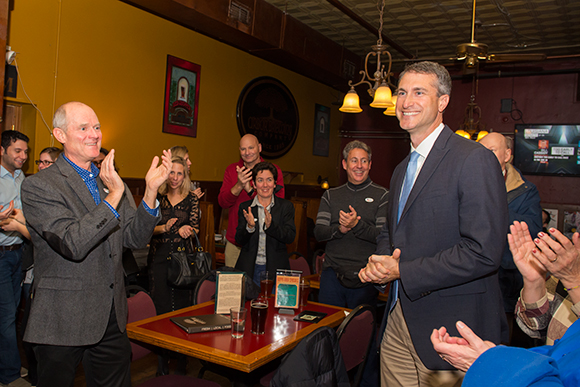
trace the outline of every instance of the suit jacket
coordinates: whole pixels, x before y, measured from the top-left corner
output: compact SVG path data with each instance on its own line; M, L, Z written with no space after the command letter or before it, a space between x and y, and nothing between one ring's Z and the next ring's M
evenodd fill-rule
M122 248L142 248L146 246L159 219L149 214L141 204L136 210L130 190L125 186L125 193L117 209L120 216L118 220L103 201L97 206L81 177L64 158L60 156L54 165L26 179L22 187L23 210L34 247L35 277L32 291L33 299L24 340L34 343L67 346L78 346L94 344L102 338L108 323L113 301L120 330L124 332L127 318L127 307L122 264ZM102 181L97 178L101 199L107 197Z
M396 247L401 250L400 263L399 299L416 351L428 369L454 369L437 355L429 339L433 329L446 326L451 335L459 336L454 326L457 320L462 320L484 339L498 343L506 326L497 276L508 227L506 190L499 164L494 154L479 144L456 135L446 126L436 140L413 186L398 224L397 219L398 204L409 156L395 168L391 182L391 198L389 202L387 223L378 238L377 254L391 254ZM391 292L388 306L394 300Z
M270 226L265 230L266 238L266 254L267 258L266 269L268 271L274 272L278 269L290 269L287 248L287 244L292 243L296 235L296 230L294 220L294 206L290 201L276 197L274 205L271 209L272 220ZM259 241L259 230L256 224L256 229L253 233L249 233L246 228L247 222L243 214L243 210L248 208L252 204L253 200L249 200L240 204L238 212L238 223L236 233L236 243L242 247L240 255L236 264L236 269L244 271L253 279L253 276ZM258 208L255 206L251 208L255 219L258 219Z

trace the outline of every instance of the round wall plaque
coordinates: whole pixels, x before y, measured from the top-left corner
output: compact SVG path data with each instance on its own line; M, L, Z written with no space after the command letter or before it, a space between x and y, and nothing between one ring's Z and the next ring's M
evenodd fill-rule
M298 134L299 116L295 99L287 87L277 79L270 77L259 77L249 82L241 92L237 105L237 122L240 135L251 134L255 135L262 145L262 155L266 158L278 158L287 153L292 147Z

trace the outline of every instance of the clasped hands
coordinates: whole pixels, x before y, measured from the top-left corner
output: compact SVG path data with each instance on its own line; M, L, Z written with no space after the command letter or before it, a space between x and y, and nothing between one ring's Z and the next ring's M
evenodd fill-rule
M400 278L399 265L399 260L401 252L400 249L395 249L392 255L372 255L369 257L367 265L359 271L358 275L361 282L365 283L369 282L382 285L397 279Z
M24 217L21 209L14 208L12 200L10 206L4 211L0 214L0 229L3 231L11 232L15 231L19 232L21 231L21 227L26 225L26 221Z
M339 215L339 231L344 234L348 232L357 225L358 221L362 218L358 216L356 211L350 204L349 206L350 212L347 212L340 210Z

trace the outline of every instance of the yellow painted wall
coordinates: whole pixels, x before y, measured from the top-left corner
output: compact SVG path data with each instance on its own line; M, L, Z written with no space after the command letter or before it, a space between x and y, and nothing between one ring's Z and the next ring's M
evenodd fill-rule
M326 86L219 42L116 0L16 0L10 14L8 43L16 53L20 77L29 96L37 105L50 126L54 110L63 103L73 100L81 101L93 107L102 125L103 147L116 149L116 162L122 177L143 177L153 156L174 145L187 145L192 163L192 178L196 180L221 180L226 166L238 159L239 134L236 121L236 104L240 92L249 81L260 76L271 76L280 80L289 88L297 102L300 116L300 129L295 145L286 155L273 161L284 170L304 172L304 184L314 184L318 175L329 176L331 185L338 183L338 165L340 113L331 103L337 100L338 92ZM166 134L161 132L163 111L167 54L201 65L198 129L197 138ZM315 102L332 108L330 157L312 156L312 149ZM39 150L52 144L49 131L37 113L35 140L31 147L31 159L36 159ZM27 100L19 84L17 100ZM35 164L29 163L27 173L35 172ZM297 177L292 183L301 183Z

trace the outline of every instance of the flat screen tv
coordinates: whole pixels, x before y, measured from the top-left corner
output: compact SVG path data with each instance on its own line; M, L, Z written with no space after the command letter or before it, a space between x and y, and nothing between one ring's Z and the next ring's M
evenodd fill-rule
M563 176L580 176L580 125L566 124L515 124L514 154L513 165L524 174Z

